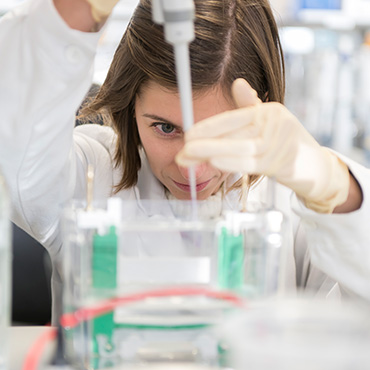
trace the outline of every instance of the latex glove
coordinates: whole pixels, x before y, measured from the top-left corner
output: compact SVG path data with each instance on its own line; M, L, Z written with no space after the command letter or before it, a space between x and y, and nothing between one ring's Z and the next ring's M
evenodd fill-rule
M94 19L97 23L100 23L104 21L108 17L119 0L87 0L87 2L91 5L91 9L92 15Z
M265 175L276 178L278 182L292 189L303 201L308 208L321 213L331 213L335 207L344 203L347 199L349 191L350 179L348 168L339 158L326 148L320 146L295 117L283 105L274 102L268 103L261 103L256 93L245 80L238 79L234 83L232 91L236 105L241 108L219 114L199 122L192 127L185 135L185 145L176 158L177 163L182 166L189 166L202 162L206 162L223 171Z

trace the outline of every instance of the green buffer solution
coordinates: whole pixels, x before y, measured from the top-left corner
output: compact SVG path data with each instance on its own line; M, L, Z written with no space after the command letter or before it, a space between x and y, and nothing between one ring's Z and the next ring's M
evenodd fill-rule
M243 234L235 235L225 227L223 227L219 236L218 243L218 282L221 289L236 291L242 291L244 280L244 241Z
M92 277L93 286L94 292L101 289L114 290L117 286L117 250L118 240L115 227L111 226L107 234L103 235L95 234L93 238ZM104 350L110 352L114 350L113 336L114 328L114 311L94 319L92 327L93 343L93 351L97 362L99 358L99 348L97 338L100 336L106 338L107 342ZM93 368L96 368L97 363L93 363Z

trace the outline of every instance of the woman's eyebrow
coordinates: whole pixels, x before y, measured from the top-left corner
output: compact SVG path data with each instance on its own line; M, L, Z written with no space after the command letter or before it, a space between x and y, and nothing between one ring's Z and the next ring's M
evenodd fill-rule
M174 122L169 121L166 119L162 117L156 115L150 114L143 114L143 117L146 117L154 120L159 121L163 123L172 125L173 127L177 129L182 130L182 126L172 123Z

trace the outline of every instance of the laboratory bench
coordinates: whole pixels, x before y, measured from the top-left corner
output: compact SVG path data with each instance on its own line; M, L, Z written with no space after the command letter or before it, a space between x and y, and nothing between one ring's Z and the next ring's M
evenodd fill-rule
M53 330L51 326L13 326L9 328L9 363L8 370L25 370L23 369L25 358L35 341L47 332ZM124 367L127 370L143 370L147 369L154 370L218 370L216 369L205 365L188 363L174 363L169 362L165 363L156 363L145 366L141 365ZM55 350L55 341L51 341L43 349L41 358L39 362L38 370L45 370L47 369ZM117 369L116 367L109 369L111 370L123 370L122 365Z
M47 326L13 326L9 328L9 355L8 359L9 364L8 369L11 370L19 370L23 369L24 360L34 342L45 332L53 329ZM41 358L39 369L43 369L47 363L48 364L55 347L55 343L51 342L44 347Z

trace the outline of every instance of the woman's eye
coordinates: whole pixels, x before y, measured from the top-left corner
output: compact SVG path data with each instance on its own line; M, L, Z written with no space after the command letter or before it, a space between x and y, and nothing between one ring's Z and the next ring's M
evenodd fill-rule
M174 131L174 127L170 124L162 124L158 125L163 133L168 134L172 133Z
M156 122L152 124L152 125L159 134L173 137L172 136L177 134L177 132L176 127L171 124L167 123L160 123Z

